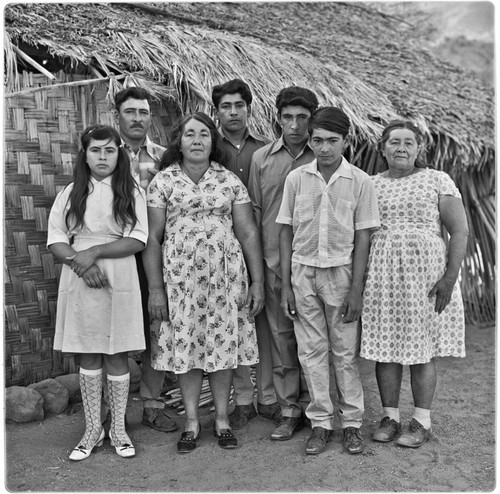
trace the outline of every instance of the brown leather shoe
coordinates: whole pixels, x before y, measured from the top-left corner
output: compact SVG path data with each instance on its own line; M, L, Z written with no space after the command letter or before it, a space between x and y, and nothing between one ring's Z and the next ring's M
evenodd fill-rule
M142 424L150 427L158 431L165 432L172 432L178 429L176 422L168 415L164 409L158 408L152 408L146 407L143 409Z
M232 428L233 429L238 430L242 428L247 424L249 420L254 418L258 415L253 404L248 405L237 405L234 410L229 416L229 422Z
M279 426L272 432L271 437L272 440L277 440L282 441L291 439L295 432L301 429L303 425L302 417L283 417L281 422Z
M406 447L413 448L417 448L427 441L431 438L432 434L431 428L425 429L416 419L412 418L410 422L408 430L402 433L396 441L396 445Z
M392 441L401 430L401 424L385 415L382 419L378 428L374 431L373 436L373 440L379 442L388 442Z
M360 434L359 428L351 427L347 427L343 429L343 446L345 450L350 454L358 454L364 452L364 444L362 438Z
M257 406L258 413L263 417L267 418L273 421L277 425L281 424L282 417L281 410L281 406L276 402L269 405L265 405L258 403Z
M321 427L313 427L311 435L306 444L306 454L312 454L316 455L322 452L326 449L327 443L333 436L333 430L329 430L325 428Z

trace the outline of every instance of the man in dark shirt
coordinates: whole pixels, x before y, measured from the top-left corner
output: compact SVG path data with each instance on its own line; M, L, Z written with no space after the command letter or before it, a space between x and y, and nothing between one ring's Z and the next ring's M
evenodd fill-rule
M226 153L229 161L222 164L237 175L247 187L252 154L271 140L251 131L248 127L248 119L251 113L252 94L248 85L240 79L235 79L213 87L212 98L221 136L222 146ZM251 419L257 416L257 411L263 416L272 419L278 424L281 418L281 409L277 402L274 389L272 364L269 335L269 329L265 312L263 311L255 318L259 353L259 362L256 367L257 409L256 411L253 400L254 389L250 376L250 368L246 366L240 366L234 371L233 378L235 409L229 417L232 429L241 429Z

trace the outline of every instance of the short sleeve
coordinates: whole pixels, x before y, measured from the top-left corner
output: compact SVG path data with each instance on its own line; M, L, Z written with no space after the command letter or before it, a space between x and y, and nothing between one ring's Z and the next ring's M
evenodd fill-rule
M155 176L150 183L147 189L147 199L146 201L147 207L166 209L169 194L168 189L166 177L165 173L159 172Z
M234 196L233 204L243 204L251 202L249 194L247 189L243 183L237 175L230 171L227 171L228 175L228 179L229 183L232 188Z
M294 174L290 173L285 180L283 195L279 211L276 219L276 223L289 225L293 225L293 215L295 200L295 188L293 185L293 181Z
M455 184L451 178L446 172L440 171L436 171L438 184L438 194L439 198L446 196L451 196L457 198L461 198L461 194Z
M376 228L380 228L380 223L378 203L376 191L373 183L369 176L366 176L362 183L355 214L355 230L360 230Z
M126 228L123 233L123 237L133 238L138 240L145 244L147 243L148 233L148 223L146 201L145 193L139 186L135 190L135 210L137 221L133 229Z
M47 246L57 243L61 243L70 244L70 238L68 234L69 230L65 221L66 213L69 208L69 201L68 201L70 193L73 187L73 182L57 194L49 215L48 224Z

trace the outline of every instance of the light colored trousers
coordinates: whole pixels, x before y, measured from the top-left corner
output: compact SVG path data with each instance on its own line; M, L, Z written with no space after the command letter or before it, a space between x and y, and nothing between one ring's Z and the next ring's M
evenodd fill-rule
M285 317L280 305L281 297L281 279L271 270L266 265L265 270L265 281L266 301L265 310L270 330L273 379L277 400L281 407L283 417L298 417L302 416L302 410L309 402L309 396L306 381L299 362L293 322Z
M263 309L255 318L256 331L259 354L259 362L256 366L256 379L257 399L258 403L265 405L270 405L276 402L276 395L274 390L271 348L270 331L265 312ZM233 386L234 390L233 397L236 405L248 405L253 403L254 391L254 387L250 375L250 366L238 366L233 372Z
M332 358L333 368L338 396L339 410L338 414L343 428L361 426L364 410L363 391L358 364L360 341L360 330L359 321L348 323L342 323L341 310L342 303L350 288L352 276L351 265L327 268L317 268L292 262L292 284L298 317L294 325L299 357L310 394L310 402L306 410L306 415L311 421L312 427L321 427L333 430L334 407L330 393L330 351Z

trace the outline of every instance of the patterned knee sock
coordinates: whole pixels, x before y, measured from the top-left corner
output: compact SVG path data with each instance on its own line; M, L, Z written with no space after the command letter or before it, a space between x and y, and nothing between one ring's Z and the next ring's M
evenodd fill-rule
M132 444L130 439L125 430L125 413L129 390L129 382L130 374L128 373L120 376L115 376L107 375L107 381L109 393L109 402L111 413L111 422L109 435L113 444L116 446L127 444Z
M79 379L85 418L85 424L86 426L84 435L79 445L86 449L90 449L97 441L101 432L102 427L100 418L100 414L102 387L102 369L91 370L80 368Z

